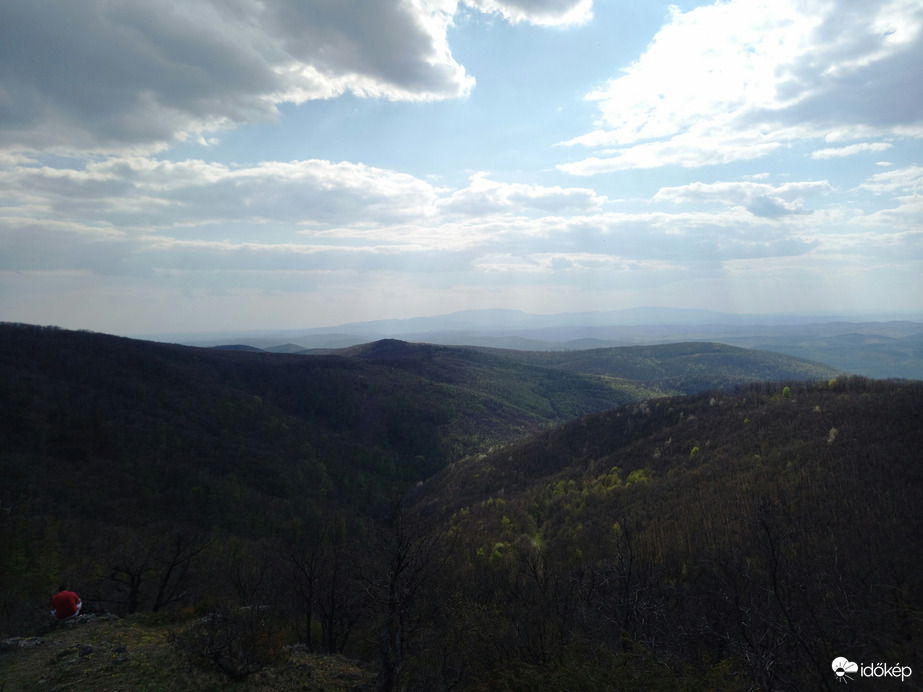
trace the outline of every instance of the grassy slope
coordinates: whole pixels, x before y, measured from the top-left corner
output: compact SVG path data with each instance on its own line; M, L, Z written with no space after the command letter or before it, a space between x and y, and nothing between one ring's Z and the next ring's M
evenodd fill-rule
M202 692L224 690L231 684L227 676L204 661L190 660L176 640L189 624L161 622L142 616L110 621L86 621L78 624L61 626L40 638L32 638L0 654L0 690L83 690L95 692L133 691L140 692L195 690ZM281 649L276 661L262 670L234 683L234 689L249 692L297 690L312 691L366 690L373 688L374 675L341 657L308 654L297 648Z

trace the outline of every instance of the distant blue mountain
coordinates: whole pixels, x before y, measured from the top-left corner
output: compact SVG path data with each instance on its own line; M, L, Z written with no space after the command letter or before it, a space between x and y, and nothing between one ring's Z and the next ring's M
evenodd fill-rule
M612 346L657 344L684 341L707 341L769 350L816 360L848 372L873 377L902 377L923 380L923 314L736 314L713 311L654 307L544 315L504 309L470 310L435 316L348 323L334 326L270 332L230 333L219 335L188 335L178 338L161 335L153 339L202 346L241 344L272 351L330 351L387 338L447 345L465 345L533 351L580 350Z

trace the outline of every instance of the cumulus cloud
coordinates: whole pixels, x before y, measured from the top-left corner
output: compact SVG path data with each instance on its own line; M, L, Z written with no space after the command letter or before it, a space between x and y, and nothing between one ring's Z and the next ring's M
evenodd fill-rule
M923 167L915 165L900 169L879 173L872 176L864 183L860 184L859 189L864 189L879 194L899 192L918 193L923 193Z
M59 219L92 217L98 223L107 223L127 229L215 224L219 222L305 224L323 228L332 224L395 223L403 219L424 217L437 198L435 187L413 176L360 164L314 160L283 162L266 162L250 166L234 166L198 160L170 162L135 155L88 162L80 168L55 168L47 166L20 166L0 176L6 187L3 197L9 205L28 206L33 213Z
M519 267L526 274L676 268L692 262L720 262L727 259L808 253L813 244L798 224L773 225L774 210L797 219L804 199L830 190L826 181L775 185L753 182L691 185L660 189L652 204L716 201L729 207L718 210L619 212L606 210L614 203L590 189L501 182L478 173L460 188L438 187L413 176L360 164L312 160L234 166L198 160L170 162L142 156L116 156L58 168L20 157L0 174L0 270L85 272L109 276L151 276L200 271L204 266L212 276L233 274L246 284L248 272L270 273L393 272L412 266L417 274Z
M607 149L592 157L560 166L569 173L588 174L672 164L690 167L757 158L797 141L814 139L845 140L886 135L923 136L923 6L903 0L818 3L732 0L684 12L674 7L670 22L657 33L644 54L620 75L586 97L600 106L600 128L563 143Z
M880 209L858 217L856 221L863 226L881 227L886 232L898 231L901 243L909 247L921 247L920 241L923 235L920 230L923 217L923 167L914 165L873 175L865 182L860 185L857 189L870 191L876 195L888 195L893 206ZM919 257L918 248L914 254Z
M72 150L158 150L179 140L203 138L210 131L277 119L279 104L332 98L345 94L399 101L431 101L463 97L474 87L475 79L454 59L446 35L459 5L458 0L310 0L125 0L115 3L104 0L4 0L0 14L0 147L57 148ZM587 20L591 15L591 0L467 0L468 7L501 15L509 21L559 26Z
M520 214L529 209L557 213L567 210L585 211L600 207L607 200L589 188L563 188L559 186L548 187L544 186L512 183L500 183L489 179L484 173L472 176L468 187L453 192L450 197L443 202L442 207L444 211L473 215L508 213Z
M766 218L777 218L786 216L812 213L802 206L805 197L831 192L832 188L828 181L814 181L775 185L752 182L693 183L682 186L661 188L654 197L654 201L685 202L710 201L720 202L729 205L741 205L754 216Z

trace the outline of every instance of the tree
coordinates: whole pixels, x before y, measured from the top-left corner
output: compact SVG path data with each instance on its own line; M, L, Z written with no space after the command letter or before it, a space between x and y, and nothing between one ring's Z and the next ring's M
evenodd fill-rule
M365 567L363 581L380 614L379 650L382 669L380 688L383 692L389 692L398 688L411 644L417 632L416 607L424 589L446 564L448 554L443 543L443 533L430 534L421 517L410 515L402 497L393 503L388 515L376 525L377 564Z
M193 561L209 547L212 539L200 534L177 529L165 534L153 534L133 535L121 543L121 548L111 561L108 579L124 594L122 603L128 613L135 613L141 609L145 601L149 601L152 610L157 611L166 606L184 600L186 581ZM152 588L144 588L152 583Z

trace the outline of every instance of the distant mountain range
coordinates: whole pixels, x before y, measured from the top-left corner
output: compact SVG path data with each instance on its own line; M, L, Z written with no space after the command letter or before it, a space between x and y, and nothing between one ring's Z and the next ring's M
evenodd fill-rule
M870 377L923 379L923 313L898 314L802 315L733 314L704 310L688 310L664 308L637 308L624 310L537 315L514 310L471 310L437 316L363 322L299 330L228 333L209 335L159 335L150 338L198 346L222 346L247 347L280 353L329 352L388 337L411 342L450 345L466 345L527 351L555 351L695 341L707 341L777 352L822 362L839 370Z

